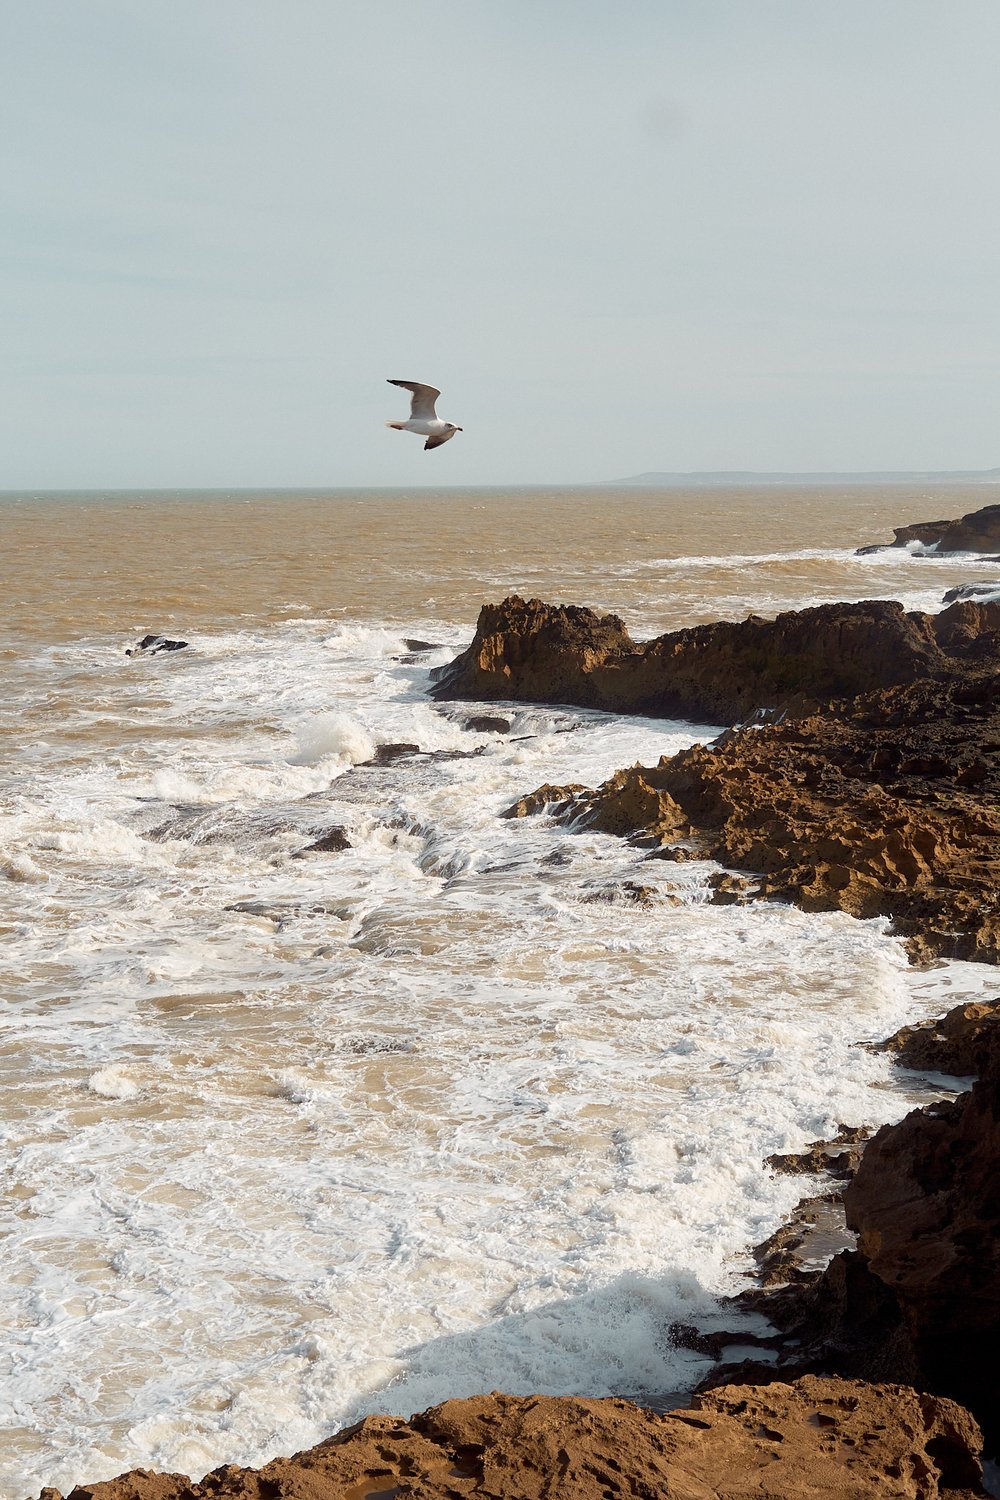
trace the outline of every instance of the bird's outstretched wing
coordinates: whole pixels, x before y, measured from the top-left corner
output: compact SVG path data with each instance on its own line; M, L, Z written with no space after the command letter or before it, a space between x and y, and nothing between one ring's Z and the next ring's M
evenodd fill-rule
M450 440L454 435L454 431L449 431L442 435L428 438L424 445L424 451L440 446Z
M411 419L436 419L435 403L440 394L439 390L428 385L412 381L388 379L388 383L401 387L411 392Z

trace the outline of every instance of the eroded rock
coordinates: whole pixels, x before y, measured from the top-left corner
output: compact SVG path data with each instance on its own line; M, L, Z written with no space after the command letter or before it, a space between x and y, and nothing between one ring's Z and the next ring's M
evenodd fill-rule
M499 604L483 606L472 644L449 664L434 671L432 693L437 698L516 700L727 723L777 711L803 713L829 701L956 670L956 663L997 652L1000 604L960 602L939 615L909 613L892 600L829 604L764 619L753 615L741 622L716 622L669 633L644 644L634 642L618 616L511 596Z
M619 1400L493 1395L446 1402L408 1420L377 1415L294 1457L276 1459L255 1471L229 1464L196 1483L179 1476L136 1470L112 1481L75 1488L70 1500L341 1500L463 1500L625 1500L861 1500L978 1500L982 1495L979 1431L970 1415L956 1404L895 1385L867 1386L854 1382L808 1377L792 1384L722 1387L695 1397L691 1408L658 1414Z
M963 1003L942 1017L902 1028L882 1043L879 1049L894 1053L896 1061L903 1067L964 1077L977 1074L981 1069L992 1035L1000 1029L1000 999Z
M919 959L941 956L1000 961L1000 905L996 884L996 852L1000 845L1000 673L986 671L892 688L801 718L726 733L712 746L695 745L652 766L623 769L594 791L549 787L519 801L508 815L522 815L538 804L573 827L592 827L656 845L692 835L701 853L729 867L756 873L761 898L788 900L809 911L842 910L861 918L888 916Z

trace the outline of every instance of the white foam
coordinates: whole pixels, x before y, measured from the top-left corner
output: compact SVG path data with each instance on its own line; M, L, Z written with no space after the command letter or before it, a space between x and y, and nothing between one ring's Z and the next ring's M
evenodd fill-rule
M370 733L359 720L343 712L329 711L310 719L299 728L297 735L298 751L290 759L292 764L313 765L329 757L353 765L372 759L375 752L375 743Z
M91 1076L87 1084L92 1092L102 1097L110 1099L134 1099L140 1092L140 1085L135 1081L127 1067L122 1065L108 1065Z
M762 1170L763 1157L833 1132L840 1121L877 1124L906 1110L887 1059L855 1045L956 1002L982 981L977 965L913 975L883 925L771 906L719 909L700 900L710 866L652 861L620 839L497 814L541 781L597 783L616 769L713 737L713 727L508 704L509 736L465 731L461 705L438 710L425 697L429 659L400 664L404 635L464 645L472 623L378 628L296 620L198 643L212 671L145 675L135 688L148 736L81 764L70 741L13 788L3 841L51 873L48 882L4 887L17 925L3 936L4 1036L14 1080L0 1129L11 1179L2 1287L17 1435L0 1461L0 1486L12 1499L142 1465L193 1472L302 1447L368 1410L406 1411L481 1388L639 1393L687 1386L705 1366L665 1336L671 1320L711 1322L716 1296L738 1285L746 1244L766 1238L802 1187ZM136 705L120 705L119 654L107 647L102 711L131 731ZM637 880L665 898L648 909L582 898ZM352 847L331 855L295 857L330 826L346 827ZM432 753L368 767L378 743L411 742Z

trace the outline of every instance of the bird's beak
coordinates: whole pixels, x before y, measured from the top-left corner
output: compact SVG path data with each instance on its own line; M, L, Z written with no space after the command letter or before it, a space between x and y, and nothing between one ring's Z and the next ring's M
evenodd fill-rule
M456 430L460 431L464 431L463 427L458 426L457 425Z

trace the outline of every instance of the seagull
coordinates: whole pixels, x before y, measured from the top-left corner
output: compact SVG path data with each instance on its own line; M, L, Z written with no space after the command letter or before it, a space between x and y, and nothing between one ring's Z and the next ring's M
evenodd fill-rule
M412 381L390 379L386 382L411 391L411 407L409 420L405 422L387 421L386 427L412 432L426 437L425 450L437 448L463 429L436 416L435 403L441 392L432 386Z

